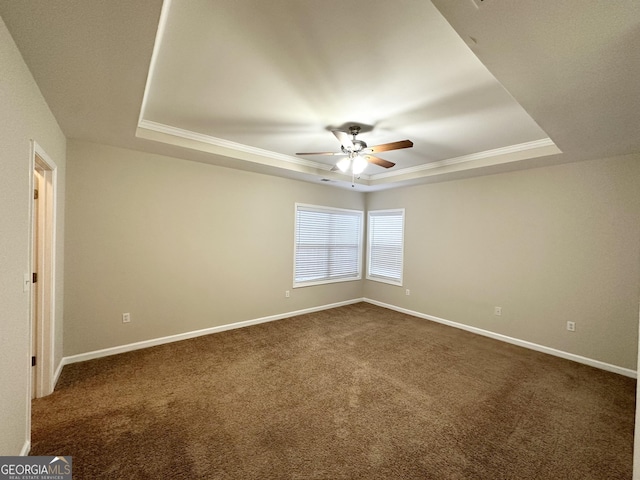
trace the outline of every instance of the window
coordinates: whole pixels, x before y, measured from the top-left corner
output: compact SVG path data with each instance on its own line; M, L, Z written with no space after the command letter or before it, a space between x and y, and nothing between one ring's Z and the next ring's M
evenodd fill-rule
M367 265L367 279L398 285L402 285L403 261L403 241L404 219L404 209L396 209L394 210L387 210L369 211L368 216L368 242Z
M296 204L294 270L294 288L311 285L335 282L357 280L361 279L363 211L339 209L334 208L301 204Z

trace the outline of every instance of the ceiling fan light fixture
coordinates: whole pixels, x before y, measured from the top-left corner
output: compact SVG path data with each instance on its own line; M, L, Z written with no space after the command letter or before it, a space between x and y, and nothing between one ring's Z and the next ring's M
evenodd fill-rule
M353 163L352 170L355 175L358 175L362 173L365 169L368 163L366 159L360 156L356 156L353 161Z
M413 142L406 140L399 141L377 145L370 147L363 141L356 138L362 127L353 124L349 129L348 134L342 130L332 129L331 131L341 144L341 153L325 152L299 153L295 155L339 155L344 154L346 157L337 162L331 171L339 170L343 173L351 172L352 176L361 174L366 168L369 162L384 168L391 168L396 164L370 154L413 147ZM353 138L349 138L350 133Z
M336 165L341 172L346 173L349 169L351 163L351 159L349 157L345 157L338 161Z

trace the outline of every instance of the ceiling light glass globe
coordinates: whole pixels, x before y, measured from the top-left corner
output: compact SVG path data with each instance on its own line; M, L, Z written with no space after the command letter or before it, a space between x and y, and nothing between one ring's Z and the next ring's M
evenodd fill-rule
M368 162L362 157L360 156L356 156L358 157L354 158L353 165L353 173L357 175L363 172L366 167Z
M351 161L350 163L350 158L346 157L337 162L337 166L343 173L348 171Z

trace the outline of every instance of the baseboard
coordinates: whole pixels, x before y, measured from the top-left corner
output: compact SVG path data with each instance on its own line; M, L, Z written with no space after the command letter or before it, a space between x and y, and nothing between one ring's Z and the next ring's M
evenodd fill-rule
M143 341L79 354L63 358L56 372L55 378L56 382L64 366L70 364L113 355L183 340L225 331L278 320L291 317L330 309L361 302L365 299L360 298L315 307L239 322L163 337Z
M55 371L52 379L51 392L53 392L54 391L60 376L63 368L65 364L64 362L64 358L62 358L57 367Z
M21 450L19 455L22 456L28 456L31 447L30 440L26 440Z
M577 362L632 378L637 378L637 371L632 370L585 357L519 339L452 321L385 303L370 299L364 297L363 301L372 304L420 318L429 320L449 326L467 331L494 339L526 348Z
M637 371L621 367L523 340L426 314L367 298L360 298L350 300L249 320L183 333L79 354L67 357L63 357L54 374L53 384L54 388L65 365L132 351L225 331L278 320L295 316L331 309L364 301L365 302L417 317L425 319L526 348L577 362L632 378L637 379Z

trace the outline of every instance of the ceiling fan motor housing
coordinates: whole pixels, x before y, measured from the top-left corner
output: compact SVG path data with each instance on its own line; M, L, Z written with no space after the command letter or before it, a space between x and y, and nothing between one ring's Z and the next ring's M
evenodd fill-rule
M341 159L334 168L346 171L351 167L353 173L359 173L363 170L367 163L372 163L381 167L386 168L392 167L396 164L370 154L374 153L413 147L413 143L409 140L398 141L369 147L364 141L356 139L362 128L357 125L353 125L349 127L349 133L353 138L349 139L346 132L336 129L331 131L341 143L341 152L348 157ZM295 155L340 155L339 153L327 152L314 152L310 153L298 153Z
M347 154L351 153L349 152L357 153L367 148L367 144L363 141L359 140L352 140L353 146L347 146L349 147L341 146L343 153Z
M356 125L352 125L354 126L349 127L349 132L353 137L352 141L352 145L346 147L341 145L343 153L348 154L352 152L357 153L367 148L367 144L363 141L355 139L359 133L362 127Z

